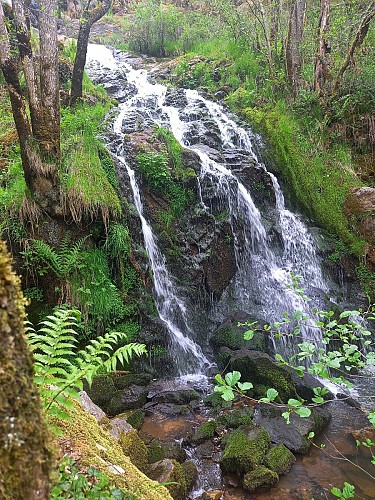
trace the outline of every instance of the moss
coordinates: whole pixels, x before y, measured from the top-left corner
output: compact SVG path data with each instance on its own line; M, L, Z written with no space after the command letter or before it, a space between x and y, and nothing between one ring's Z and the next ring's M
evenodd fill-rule
M148 462L151 464L157 462L166 458L165 455L163 448L159 445L155 443L152 443L147 447L148 451Z
M164 487L160 486L156 482L151 480L138 469L124 453L119 442L104 429L100 427L94 417L90 416L77 402L73 402L76 411L72 411L72 417L71 421L62 421L60 425L63 432L63 440L67 443L73 454L79 457L77 465L82 469L92 467L96 468L108 476L112 484L137 496L142 492L142 500L172 500L172 498ZM123 469L125 473L117 473Z
M254 412L253 408L247 407L235 409L224 415L221 415L217 420L218 423L230 428L237 428L243 425L249 425L252 423L252 419Z
M196 466L194 462L192 461L187 461L182 464L182 466L184 471L186 484L187 492L191 491L198 477L198 471Z
M138 431L141 427L143 423L145 415L144 411L140 409L135 409L137 410L132 411L127 414L127 422L134 427Z
M224 401L220 394L218 393L213 393L205 397L204 402L205 404L211 406L216 410L218 411L225 408L230 408L232 403Z
M264 332L256 332L252 340L248 341L244 340L244 333L249 327L237 327L233 325L227 325L216 332L210 342L219 347L226 346L232 350L236 350L245 348L248 349L252 349L261 351L265 351L265 344L266 336Z
M243 480L243 488L251 492L261 487L270 487L277 482L279 478L276 472L272 471L264 466L261 465L252 471L248 472L245 476Z
M268 468L280 475L288 473L290 469L296 460L295 456L294 456L290 450L283 445L277 445L270 450L266 457L265 464Z
M173 461L174 466L169 478L169 482L174 482L178 484L171 484L166 486L174 500L185 500L188 491L187 486L184 468L181 464L174 460Z
M133 464L141 471L146 473L148 469L148 452L147 448L145 444L141 439L136 431L131 431L125 434L121 434L119 441L123 451L130 459Z
M4 243L0 239L0 329L1 333L0 354L0 445L2 452L0 463L0 498L7 500L26 498L48 498L48 483L52 460L52 451L51 440L43 414L38 392L33 382L33 359L26 342L24 327L25 315L25 300L20 289L20 281L13 271L11 265L11 259Z
M217 422L212 420L201 424L195 431L193 437L194 441L206 440L210 439L214 436L217 426Z
M270 437L267 431L262 427L246 427L246 434L243 429L238 429L232 432L228 437L223 456L221 460L221 466L224 473L245 473L255 468L264 461L270 442Z

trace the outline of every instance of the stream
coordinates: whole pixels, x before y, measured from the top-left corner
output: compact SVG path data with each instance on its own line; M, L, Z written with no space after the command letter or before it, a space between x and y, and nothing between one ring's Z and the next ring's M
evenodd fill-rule
M208 375L215 366L207 339L221 321L231 313L233 305L267 323L297 310L310 317L314 308L324 308L324 299L330 299L334 288L324 275L314 239L302 217L287 208L278 179L258 158L257 151L262 147L260 138L221 105L211 101L194 90L171 89L154 81L146 69L133 69L128 55L99 45L89 45L87 67L90 76L96 83L100 83L119 101L118 112L113 124L113 134L116 138L110 149L128 176L136 209L141 222L144 244L153 274L155 303L160 319L168 330L177 377L175 383L187 383L203 393L209 389ZM160 126L169 129L182 146L194 152L201 159L198 177L200 211L215 216L224 212L232 232L236 269L235 275L221 296L212 302L208 310L187 296L172 273L147 215L137 173L127 162L123 146L124 137L136 123L141 123L148 127ZM366 473L344 461L333 459L328 455L337 455L335 447L364 469L368 466L368 458L356 447L350 431L368 425L365 416L358 411L349 412L346 403L338 401L332 405L334 417L317 444L326 443L325 451L314 448L305 456L299 456L290 473L282 477L275 487L263 493L247 494L237 486L235 480L222 484L219 465L214 459L206 460L196 456L194 449L186 449L202 473L195 490L189 498L199 498L204 490L223 490L226 499L295 499L328 498L326 490L349 481L356 485L357 498L368 500L375 497L375 489ZM191 427L208 419L204 404L196 407L193 420L181 416L167 418L160 415L150 415L141 430L161 440L183 440ZM258 206L243 175L244 165L260 170L269 183L273 200L271 209ZM307 320L301 330L301 338L313 340L317 346L322 345L319 331ZM306 301L294 289L291 273L301 275L306 294L314 300ZM288 340L274 346L285 358L295 352L295 346Z

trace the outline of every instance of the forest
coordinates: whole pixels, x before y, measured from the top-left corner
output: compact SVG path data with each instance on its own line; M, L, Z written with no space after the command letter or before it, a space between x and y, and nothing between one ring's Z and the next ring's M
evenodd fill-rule
M375 488L375 329L375 2L368 0L0 0L0 445L0 499L237 500L373 499Z

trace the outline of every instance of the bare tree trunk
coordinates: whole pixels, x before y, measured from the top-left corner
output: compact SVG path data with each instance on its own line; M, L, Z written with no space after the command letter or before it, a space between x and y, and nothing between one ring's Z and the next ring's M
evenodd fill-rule
M331 49L328 40L330 28L330 0L321 0L321 6L318 35L318 48L315 66L314 83L314 89L318 94L322 94L326 87L326 83L330 79L329 54Z
M30 0L13 0L13 8L16 34L21 65L24 71L28 94L30 117L29 121L19 81L18 73L19 69L17 57L12 54L8 30L6 24L2 4L0 6L0 66L7 84L11 102L13 114L20 143L22 161L25 179L34 199L41 208L51 215L62 215L58 169L60 157L60 121L57 50L57 26L55 16L57 9L57 0L46 0L42 7L40 17L41 28L40 33L40 68L36 63L31 47L30 36L29 9Z
M371 22L375 16L375 4L373 1L366 13L362 19L353 41L350 47L346 57L339 71L334 84L333 92L337 92L340 85L345 72L350 65L352 64L355 51L361 46L368 32Z
M49 475L52 459L48 430L42 412L38 392L33 382L33 360L27 346L24 333L24 322L25 318L24 301L20 288L19 279L11 269L10 257L4 243L0 240L0 330L1 334L0 351L0 445L1 449L0 472L0 498L7 500L47 500L49 496Z
M90 0L84 10L80 23L80 28L77 43L77 50L73 69L71 89L70 104L72 107L78 99L82 98L82 85L85 62L86 64L87 49L90 32L92 25L107 13L112 3L112 0L105 0L90 11Z
M306 5L306 0L295 0L292 7L289 21L289 25L286 46L286 70L289 82L292 88L294 95L297 95L300 84L300 73L302 64L301 45L303 40L304 20Z

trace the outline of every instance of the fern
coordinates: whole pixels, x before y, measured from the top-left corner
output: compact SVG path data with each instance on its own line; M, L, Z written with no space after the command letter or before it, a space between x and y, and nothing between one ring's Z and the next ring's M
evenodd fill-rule
M68 238L69 237L64 237L60 246L59 249L54 249L47 243L41 240L32 240L33 247L37 257L46 263L57 277L62 280L66 280L75 268L80 258L82 248L88 236L80 239L74 244L72 246Z
M32 328L28 326L28 338L30 346L34 353L34 380L40 391L43 403L48 417L66 420L70 418L68 411L73 407L72 399L78 399L78 393L83 387L83 378L91 384L93 377L100 371L109 372L116 369L119 364L127 363L134 355L139 356L147 352L144 344L132 343L123 346L114 351L119 342L126 340L126 334L121 332L111 332L90 341L86 348L76 353L77 336L76 329L80 314L78 310L57 309L54 313L41 322L41 327L37 332ZM54 429L59 432L55 425Z

